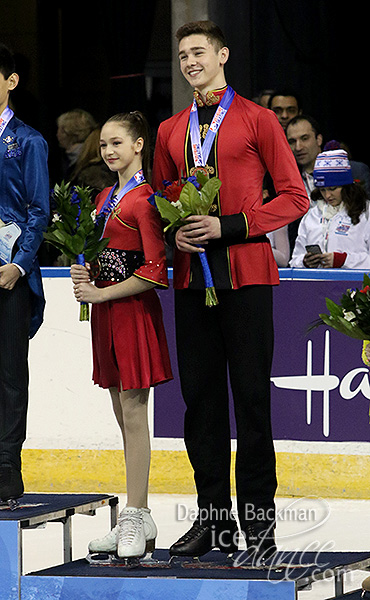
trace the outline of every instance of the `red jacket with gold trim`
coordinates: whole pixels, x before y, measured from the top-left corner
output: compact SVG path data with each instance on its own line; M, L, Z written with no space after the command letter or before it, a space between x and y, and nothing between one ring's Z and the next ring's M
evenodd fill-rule
M295 159L287 141L284 131L273 112L236 94L215 139L216 175L222 183L219 195L219 212L221 224L222 238L227 248L231 289L253 284L279 284L279 278L277 266L268 240L257 243L251 243L256 238L296 220L306 213L309 207L309 201ZM162 123L159 127L155 149L152 186L155 190L163 188L163 180L176 180L183 174L189 175L190 167L187 158L190 106ZM189 287L191 255L174 249L174 287L180 289ZM263 180L266 170L271 174L277 197L263 205L262 191Z
M155 283L159 286L164 288L168 287L166 260L162 223L158 211L147 201L153 191L149 184L145 183L129 191L120 201L110 215L103 236L111 239L106 247L127 251L140 251L144 253L144 264L134 271L133 275L142 279ZM105 188L96 198L97 213L101 210L105 200L112 188Z

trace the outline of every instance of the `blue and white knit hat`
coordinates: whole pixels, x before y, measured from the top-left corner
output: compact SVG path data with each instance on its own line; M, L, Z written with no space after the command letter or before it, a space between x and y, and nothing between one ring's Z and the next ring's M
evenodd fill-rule
M354 181L351 166L346 152L341 149L336 149L319 153L316 159L313 174L315 187L328 187L341 186L353 183Z

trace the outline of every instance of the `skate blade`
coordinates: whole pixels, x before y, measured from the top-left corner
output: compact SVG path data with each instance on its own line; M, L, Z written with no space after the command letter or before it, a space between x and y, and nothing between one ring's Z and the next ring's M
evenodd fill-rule
M93 566L98 566L102 565L109 566L125 568L129 569L134 568L140 566L140 557L121 558L115 553L99 552L94 553L90 553L85 557L88 563Z
M4 500L0 499L0 508L7 508L11 510L12 511L17 509L21 507L19 500L19 498L11 498L7 500Z

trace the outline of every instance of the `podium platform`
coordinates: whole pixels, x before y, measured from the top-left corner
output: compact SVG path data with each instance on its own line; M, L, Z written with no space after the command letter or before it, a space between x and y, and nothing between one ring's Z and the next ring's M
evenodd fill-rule
M117 522L118 500L116 496L96 494L27 494L22 498L21 507L14 511L0 509L0 600L98 600L162 600L167 597L179 600L256 600L295 600L298 592L308 588L317 581L334 577L335 599L358 600L362 592L343 595L343 579L346 572L353 570L363 570L370 567L370 552L338 552L320 553L288 551L280 552L264 565L259 565L248 556L247 552L237 552L231 558L216 550L196 559L169 558L168 550L159 549L132 568L115 564L90 564L85 558L71 561L71 520L74 514L94 514L98 507L110 507L112 528ZM63 524L64 563L27 574L22 574L22 530L55 520Z
M72 560L72 517L76 514L94 515L97 508L106 506L110 508L110 518L112 527L116 525L118 516L118 496L103 494L26 494L19 500L19 507L11 511L8 506L0 505L0 600L21 600L22 558L22 530L34 528L49 522L59 522L63 524L63 559L66 564Z

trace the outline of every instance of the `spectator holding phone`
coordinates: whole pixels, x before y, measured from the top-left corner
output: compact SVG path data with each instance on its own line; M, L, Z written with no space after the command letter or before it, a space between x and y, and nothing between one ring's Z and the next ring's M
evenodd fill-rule
M299 226L298 233L290 263L290 267L325 268L370 269L370 233L369 202L363 187L354 181L347 153L343 150L338 149L319 153L316 159L313 173L315 185L311 197L316 203L303 218Z

